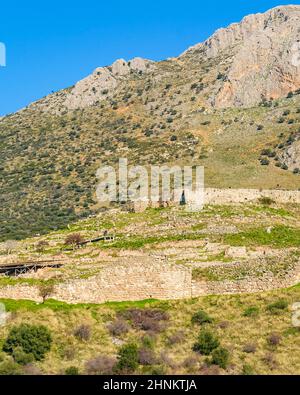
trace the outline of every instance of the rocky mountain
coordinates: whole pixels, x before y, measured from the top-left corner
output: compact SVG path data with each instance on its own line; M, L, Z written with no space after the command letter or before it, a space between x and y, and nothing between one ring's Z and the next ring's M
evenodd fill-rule
M212 59L222 55L226 64L226 73L223 79L223 84L212 98L211 102L213 106L220 108L234 106L243 106L247 107L256 105L264 99L277 99L299 88L300 84L300 6L283 6L274 8L263 14L250 15L244 18L241 23L232 24L227 28L218 30L214 35L205 42L192 47L182 55L183 60L186 56L192 56L199 52Z
M206 41L190 48L177 58L169 60L183 80L191 62L199 66L199 73L204 60L211 61L215 73L222 69L218 83L213 83L209 79L209 88L203 90L203 99L206 105L218 108L224 108L236 106L249 107L259 104L263 100L278 99L300 87L300 5L276 7L263 14L248 15L239 23L235 23L224 29L220 29ZM164 62L152 62L138 57L128 62L123 59L119 59L109 67L97 68L91 75L79 82L67 92L63 96L59 104L69 110L95 105L99 101L111 98L123 84L129 83L139 75L144 81L148 78L159 80L163 79L165 72L163 66ZM49 109L48 101L45 107ZM58 104L54 100L54 107Z
M96 172L100 165L117 163L119 157L127 157L130 163L145 164L184 164L205 166L207 186L299 189L298 162L300 126L300 67L299 63L300 45L300 6L286 6L276 8L262 14L248 16L240 23L219 30L205 42L190 48L178 57L158 62L136 58L130 61L118 60L110 66L99 68L74 86L52 94L15 113L0 119L0 239L19 238L63 226L79 217L87 216L99 209L95 194Z

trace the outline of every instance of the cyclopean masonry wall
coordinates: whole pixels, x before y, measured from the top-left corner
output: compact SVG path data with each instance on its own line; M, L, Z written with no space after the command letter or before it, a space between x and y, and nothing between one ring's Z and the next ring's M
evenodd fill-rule
M191 297L191 269L178 265L171 265L165 262L149 260L142 257L143 261L138 263L126 258L126 262L119 265L109 265L104 267L98 275L87 280L75 280L61 284L55 287L54 297L59 300L75 303L82 302L89 302L100 303L108 301L130 301L147 299L151 298L156 299L179 299Z
M204 204L208 205L221 204L237 204L255 202L262 198L269 198L278 203L300 203L300 191L294 190L276 190L242 189L227 189L205 188L204 193ZM168 202L139 201L132 203L132 209L136 212L144 212L148 207L171 206L176 206L181 203L173 198ZM180 196L183 191L176 191L173 196ZM186 204L189 205L190 203L186 197Z
M297 265L284 277L275 277L272 273L268 273L261 277L248 277L242 280L230 281L214 281L210 282L192 281L192 295L197 296L215 294L230 294L251 293L260 292L289 287L298 284L300 281L300 260Z
M266 197L270 198L278 203L300 203L300 191L280 190L268 190L246 189L222 189L206 188L205 191L205 197L204 195L205 204L221 204L240 203L253 202L257 201L261 198Z
M109 301L132 301L152 298L164 300L188 298L211 294L253 293L292 286L300 282L300 262L283 278L276 277L268 274L262 277L250 277L237 281L211 282L198 282L192 280L192 268L176 264L172 265L164 261L155 261L143 258L142 262L138 262L126 259L125 263L104 266L100 272L95 276L85 279L70 280L56 285L50 297L54 299L71 303L103 303ZM41 302L42 300L37 286L21 284L19 285L0 287L0 298L15 299L26 299Z

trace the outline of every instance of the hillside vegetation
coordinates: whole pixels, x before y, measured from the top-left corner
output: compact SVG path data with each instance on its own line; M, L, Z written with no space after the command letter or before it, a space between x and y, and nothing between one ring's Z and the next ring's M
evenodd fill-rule
M205 42L194 46L178 57L158 62L137 58L127 62L121 58L110 66L98 68L90 75L70 88L52 94L15 113L0 119L0 240L19 239L64 227L80 218L88 216L99 210L95 194L97 168L104 165L117 165L119 158L128 157L129 164L150 165L168 164L205 166L205 186L227 188L256 188L299 189L300 86L298 66L295 62L295 42L297 44L300 6L285 6L272 9L264 14L250 15L241 22L219 30Z
M43 325L49 329L52 337L51 349L42 361L33 361L29 365L23 357L17 364L7 352L0 352L0 374L108 374L120 372L117 362L120 358L122 346L133 345L130 362L123 364L121 371L129 373L154 374L300 374L300 358L297 350L300 346L300 331L292 325L292 304L300 300L300 287L295 287L291 289L261 294L237 296L212 296L189 300L175 301L147 301L136 303L113 303L102 305L79 305L71 306L51 300L41 304L25 301L3 301L10 314L7 326L0 328L0 337L2 345L8 334L10 329L28 321L33 325ZM209 352L207 355L194 349L199 335L204 331L208 331L219 344L219 348L227 350L227 357L217 358L218 353ZM205 341L206 347L212 343Z

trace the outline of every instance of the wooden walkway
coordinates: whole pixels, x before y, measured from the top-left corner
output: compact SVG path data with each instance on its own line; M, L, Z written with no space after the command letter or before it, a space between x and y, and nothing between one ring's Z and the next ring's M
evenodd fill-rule
M80 244L79 242L79 246L85 245L89 243L94 243L100 241L114 241L115 237L111 235L107 235L103 236L100 236L96 238L83 241Z
M5 264L7 265L0 265L0 273L9 276L18 276L18 275L33 271L35 272L40 269L43 268L49 267L50 268L58 268L62 267L63 263L62 260L46 260L42 261L31 261L19 263Z

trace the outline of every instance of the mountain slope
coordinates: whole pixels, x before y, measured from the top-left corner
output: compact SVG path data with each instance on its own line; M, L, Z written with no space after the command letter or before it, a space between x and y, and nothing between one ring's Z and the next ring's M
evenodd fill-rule
M299 5L275 8L264 14L246 17L242 22L221 30L204 43L194 46L180 56L157 63L137 58L129 62L119 60L109 67L100 68L73 87L55 93L32 104L18 113L0 119L0 208L0 239L21 238L66 225L79 217L87 216L99 209L95 198L96 170L100 165L117 163L119 157L127 157L130 163L147 164L203 164L206 170L206 182L207 186L230 187L281 188L296 189L300 187L298 174L292 172L297 168L297 149L300 127L299 67L293 64L297 51L292 49L297 42L300 10Z

